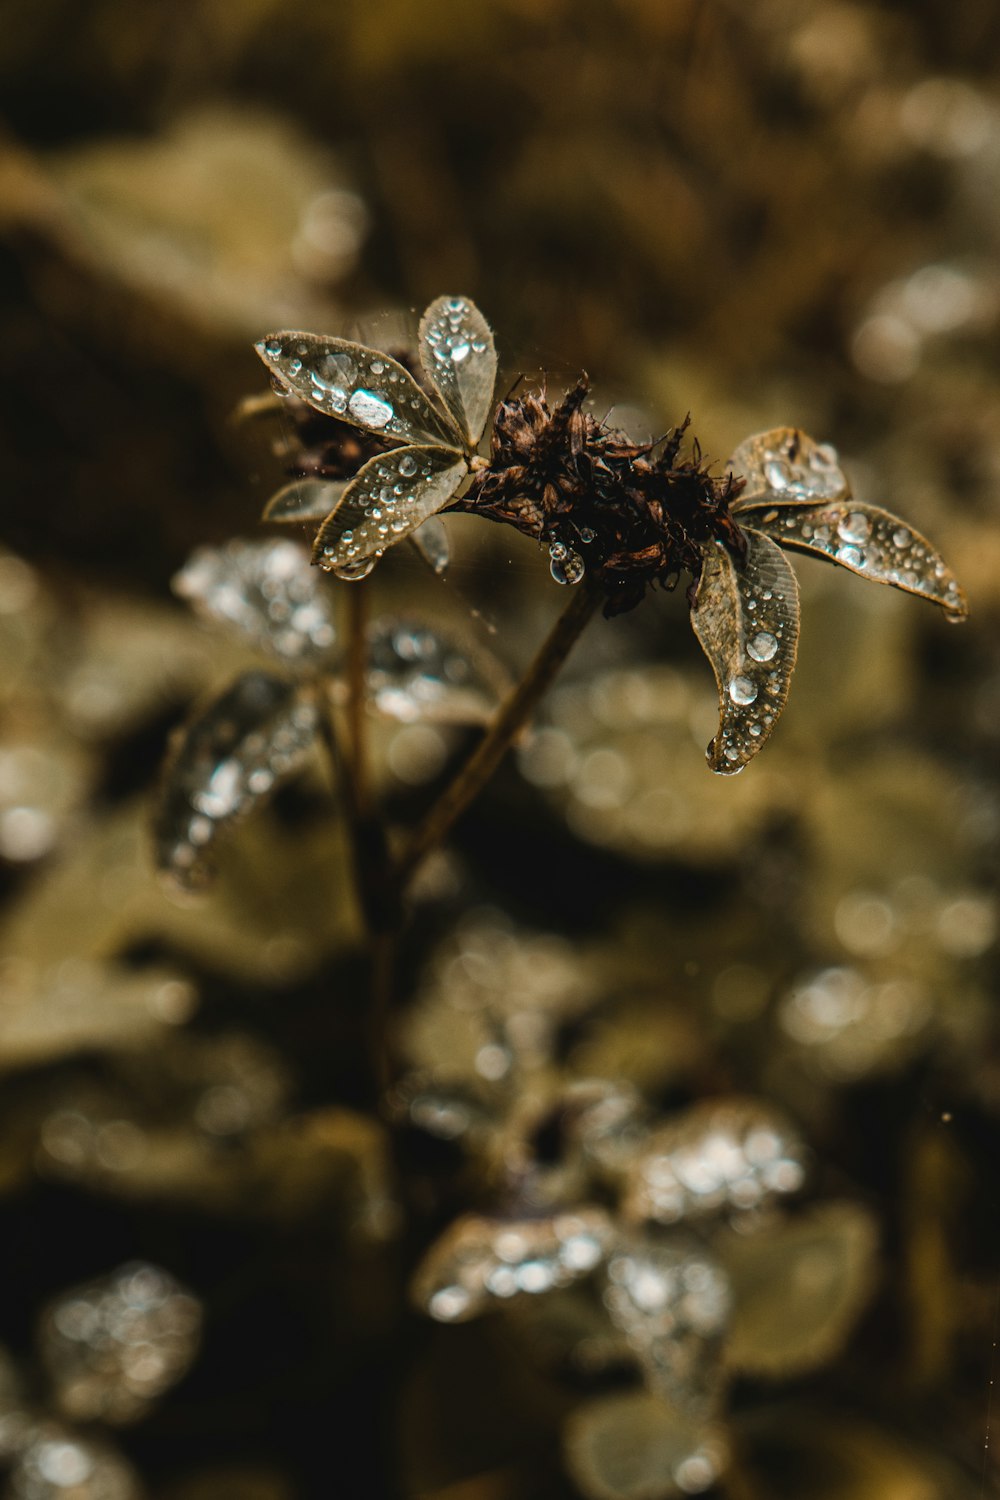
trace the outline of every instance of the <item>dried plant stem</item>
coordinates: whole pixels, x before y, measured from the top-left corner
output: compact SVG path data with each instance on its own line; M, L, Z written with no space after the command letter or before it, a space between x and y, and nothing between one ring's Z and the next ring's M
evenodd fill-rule
M353 584L346 589L346 606L348 630L347 691L347 713L351 760L350 767L355 803L362 818L371 812L371 793L368 766L366 725L367 711L367 646L368 590Z
M517 734L528 720L601 600L600 588L588 579L577 588L521 681L502 707L479 744L411 837L396 865L394 886L402 892L424 859L443 842L453 826L491 778Z

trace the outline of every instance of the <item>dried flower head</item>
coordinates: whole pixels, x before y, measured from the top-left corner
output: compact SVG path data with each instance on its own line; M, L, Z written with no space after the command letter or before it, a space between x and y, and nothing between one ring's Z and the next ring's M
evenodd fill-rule
M800 550L941 605L951 619L962 619L968 607L956 579L928 541L886 510L855 501L835 451L791 427L747 438L717 478L694 440L684 455L687 418L658 443L638 444L587 411L589 383L585 376L552 407L542 391L502 400L494 410L489 459L476 453L492 404L497 362L492 335L482 314L467 297L440 297L422 318L415 375L390 355L341 339L294 333L275 333L256 345L278 389L337 423L336 433L361 429L359 457L378 443L350 481L341 479L345 442L312 431L294 466L300 478L273 498L264 514L269 520L322 520L314 542L313 561L347 579L363 578L391 544L409 537L441 510L462 511L513 527L547 548L553 578L569 586L589 577L603 591L606 617L632 609L652 585L671 590L688 573L693 628L717 678L721 725L707 752L711 769L727 775L741 770L769 738L786 701L797 652L799 613L797 583L781 549Z

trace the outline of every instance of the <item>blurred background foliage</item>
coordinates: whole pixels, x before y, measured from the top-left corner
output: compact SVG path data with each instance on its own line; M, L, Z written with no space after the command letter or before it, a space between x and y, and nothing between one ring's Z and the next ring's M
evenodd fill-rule
M1000 268L1000 11L980 0L489 0L174 0L4 0L0 30L0 429L4 466L0 537L0 1226L8 1274L0 1324L0 1442L11 1496L43 1500L293 1500L331 1492L476 1500L710 1492L734 1500L952 1500L998 1489L988 1425L1000 1261L996 882L1000 841ZM750 432L793 423L836 445L861 497L894 510L932 537L969 591L972 621L956 632L913 601L803 562L803 644L791 702L774 742L738 782L710 777L701 756L715 721L715 693L675 595L589 630L525 741L422 880L400 960L394 1105L380 1109L367 1058L367 974L335 798L318 762L232 839L212 892L197 901L163 892L151 871L148 810L169 729L255 655L172 600L169 581L195 547L247 535L282 475L269 422L234 423L238 401L267 388L250 343L275 326L383 335L444 290L474 295L497 332L503 380L592 376L596 407L638 435L660 435L689 412L703 452L721 461ZM633 1172L643 1130L681 1129L700 1100L749 1095L789 1117L809 1149L805 1195L749 1224L730 1204L696 1242L727 1268L736 1313L709 1436L666 1421L660 1387L642 1389L582 1291L513 1299L511 1316L437 1328L408 1302L412 1270L461 1215L502 1216L501 1169L520 1162L550 1208L580 1194L618 1225L628 1203L573 1135L565 1160L546 1157L537 1113L593 1078L636 1092L647 1124L622 1134L615 1172ZM371 582L378 608L497 658L489 683L521 669L562 598L529 542L451 521L454 564L443 580L392 556ZM414 820L477 731L427 707L410 674L373 726L379 785L395 818Z

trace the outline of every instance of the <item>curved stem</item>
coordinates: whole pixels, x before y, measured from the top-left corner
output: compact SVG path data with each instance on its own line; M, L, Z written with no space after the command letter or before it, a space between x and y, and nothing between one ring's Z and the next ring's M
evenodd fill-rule
M400 894L425 858L441 844L453 826L491 778L519 731L524 725L559 670L602 598L600 588L588 579L578 587L537 654L526 674L502 707L481 741L444 792L412 834L396 865L395 883Z

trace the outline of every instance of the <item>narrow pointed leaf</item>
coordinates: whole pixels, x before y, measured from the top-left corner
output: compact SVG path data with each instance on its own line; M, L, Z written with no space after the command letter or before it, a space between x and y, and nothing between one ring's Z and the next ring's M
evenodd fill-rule
M410 538L411 542L431 568L434 573L440 576L447 570L451 557L450 540L445 523L438 517L431 517L418 528Z
M339 502L346 487L346 481L332 481L313 479L296 479L286 485L270 498L262 513L262 521L289 523L322 522Z
M317 410L375 434L399 441L445 443L464 447L464 437L434 407L405 368L388 355L347 340L298 332L277 332L259 341L254 347L281 389L291 392Z
M758 531L746 529L747 553L741 560L718 543L706 554L692 613L692 626L716 676L720 702L720 727L707 752L710 769L724 775L740 771L769 738L784 707L796 659L799 628L798 588L792 570L776 544Z
M313 745L318 725L318 706L310 688L263 672L250 672L243 675L176 735L164 773L153 827L158 868L192 890L206 884L210 874L210 855L219 832L238 822L302 765Z
M785 548L801 551L833 562L873 582L893 586L941 606L956 619L968 614L968 604L958 581L931 544L922 535L890 512L847 498L833 503L814 505L756 502L740 506L741 521L755 526Z
M376 456L369 460L347 486L339 502L316 534L312 560L322 567L348 578L363 577L387 548L404 539L450 502L469 469L452 449L411 446Z
M736 450L726 466L747 480L745 492L733 505L734 513L757 501L781 501L786 504L805 503L846 498L850 492L835 449L827 444L818 444L800 429L779 428L747 438Z
M466 297L439 297L426 310L420 323L420 352L423 365L437 389L469 448L474 448L482 435L492 405L497 369L497 358L492 331L479 309Z
M173 580L174 591L192 605L199 614L235 629L255 646L292 661L314 660L327 655L337 639L329 593L311 566L306 549L289 539L271 539L258 541L235 540L220 548L198 548Z

